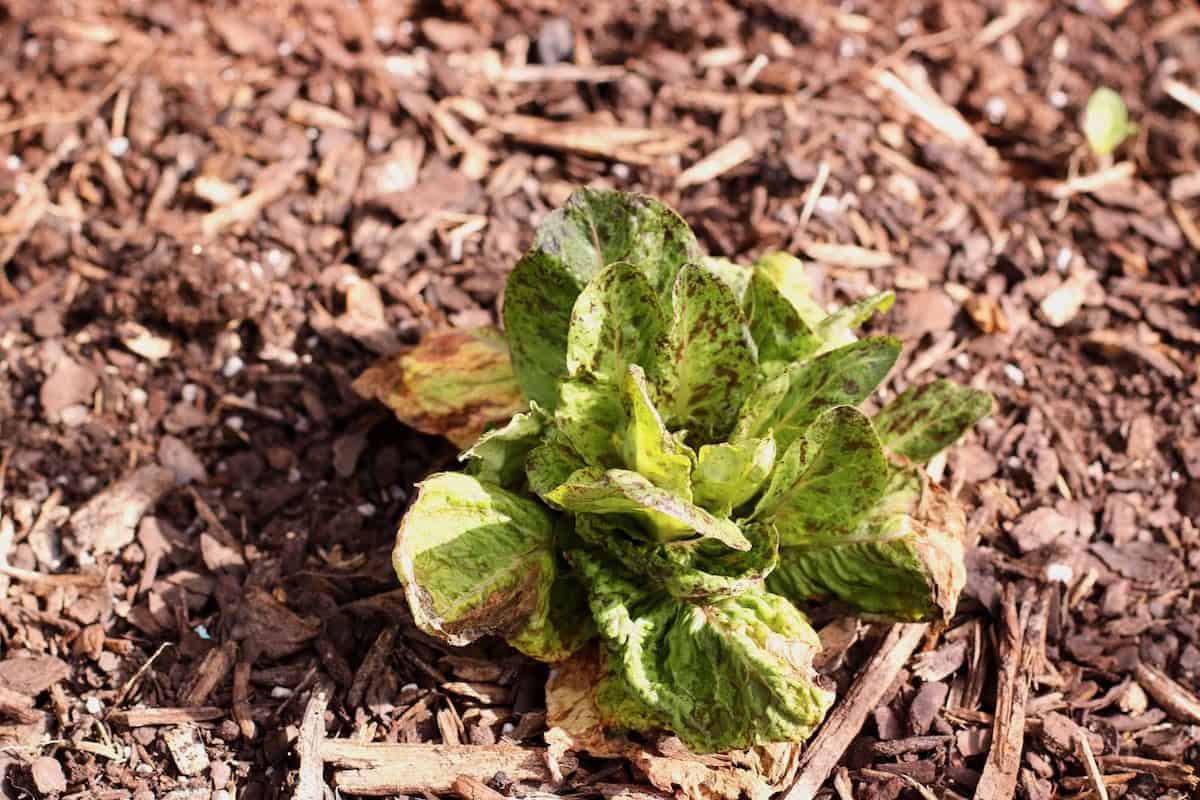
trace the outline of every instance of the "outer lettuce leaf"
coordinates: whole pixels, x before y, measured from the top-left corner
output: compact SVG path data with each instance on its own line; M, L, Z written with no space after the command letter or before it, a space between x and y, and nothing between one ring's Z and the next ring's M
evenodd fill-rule
M507 419L524 409L525 403L503 335L496 328L485 327L472 330L453 330L428 335L416 346L380 360L355 380L354 388L361 396L378 400L391 409L402 422L422 432L444 436L461 448L474 442L489 424Z
M778 563L779 541L775 528L770 525L748 525L742 529L752 546L746 551L731 550L717 540L703 539L694 542L648 545L643 539L629 533L628 527L613 515L581 514L576 517L576 531L583 542L594 548L600 548L631 572L643 577L652 585L676 597L694 600L726 597L757 589Z
M525 462L530 451L541 442L544 426L542 416L536 410L518 414L505 425L484 434L472 447L460 454L460 461L466 462L465 471L482 481L499 485L509 489L519 488L525 480Z
M731 512L757 494L774 467L776 451L774 439L770 435L760 439L754 438L728 443L705 445L700 448L692 489L696 503L720 516L729 516Z
M549 433L540 444L531 451L526 460L526 475L530 490L544 499L547 494L568 481L574 472L588 466L559 431L555 430Z
M965 578L962 541L966 521L961 507L940 488L931 484L923 486L916 469L896 469L887 492L849 535L827 534L791 541L781 548L779 567L768 576L767 587L797 603L831 595L864 612L905 620L947 619L953 615Z
M783 455L767 489L754 511L754 519L776 525L783 545L791 545L816 537L845 534L853 530L865 512L881 498L887 487L889 471L884 452L868 418L853 406L839 406L823 413Z
M392 560L404 588L417 625L423 630L454 645L465 645L485 635L515 636L534 657L561 656L554 648L586 638L587 615L564 618L554 614L553 587L558 575L552 517L539 503L462 473L440 473L420 483L418 497L403 519ZM531 631L540 631L539 635L520 636Z
M659 295L665 297L681 265L700 256L698 246L687 224L670 208L647 196L586 188L573 193L563 208L550 213L539 226L532 246L510 274L505 293L504 320L516 372L526 396L553 412L557 399L557 385L568 375L566 354L571 313L578 296L588 282L608 264L626 260L642 269Z
M642 522L653 540L664 543L699 538L714 539L735 550L750 550L751 544L731 520L716 518L703 509L684 500L676 493L657 487L638 473L626 470L590 467L574 472L566 482L542 496L553 506L573 513L622 514Z
M898 357L901 349L900 341L892 337L871 337L826 353L805 363L792 366L783 374L787 376L787 389L781 393L778 380L767 381L748 399L736 434L739 438L761 436L773 430L778 447L784 450L797 439L822 412L839 405L856 405L867 397L884 379Z
M888 404L875 415L874 422L881 439L890 450L918 463L925 463L939 452L952 445L969 429L992 410L993 402L990 394L959 385L949 380L940 379L918 387L911 387Z
M701 605L682 601L623 574L619 566L578 550L569 556L587 584L591 607L607 651L612 680L596 698L603 715L617 727L645 728L649 724L665 724L689 747L698 752L712 752L806 738L820 722L833 699L833 692L820 687L810 661L821 644L805 617L783 598L758 589Z
M568 566L559 559L556 576L551 586L545 613L534 615L522 629L507 638L509 644L532 658L551 663L565 660L596 636L597 630L578 580L570 574Z
M756 366L753 348L739 304L727 285L699 265L687 265L679 273L673 289L673 315L669 334L673 372L666 392L670 418L675 428L684 428L696 435L701 443L722 440L732 427L742 402L751 389Z
M622 451L625 466L643 476L659 487L675 493L688 502L692 501L691 476L694 457L689 448L680 442L668 431L652 401L646 377L640 367L631 364L623 386L623 397L626 419Z
M789 362L801 360L816 352L822 345L822 339L809 327L795 307L783 294L767 274L761 269L756 269L752 274L743 302L751 333L757 347L760 364L768 365L774 362Z
M735 298L739 304L744 303L746 293L751 277L751 269L725 258L709 256L699 258L696 263L721 280L731 289Z
M638 267L627 262L618 262L605 267L581 293L575 304L568 334L567 366L571 375L589 374L601 382L621 384L630 365L637 365L656 375L666 352L666 320L656 294L647 277Z

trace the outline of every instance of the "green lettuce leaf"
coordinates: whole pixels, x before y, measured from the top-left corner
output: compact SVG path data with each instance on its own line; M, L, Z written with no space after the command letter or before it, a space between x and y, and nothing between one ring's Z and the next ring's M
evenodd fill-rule
M568 335L573 307L583 288L607 265L624 260L640 267L659 296L665 296L682 264L699 257L699 248L687 224L671 209L653 198L607 190L584 188L573 193L564 207L548 214L538 228L532 246L511 273L506 286L503 314L514 366L525 396L553 412L558 398L557 384L567 377Z
M886 312L894 304L895 296L893 292L887 291L860 300L825 317L816 327L816 333L823 341L820 352L826 352L856 342L857 338L854 332L878 312Z
M642 522L653 541L664 542L686 541L697 537L714 539L735 550L748 550L751 546L736 524L729 520L718 519L705 510L686 501L676 493L657 487L640 474L627 470L590 467L574 472L567 481L542 496L554 507L575 513L622 514Z
M940 379L918 387L911 387L888 404L875 415L874 422L882 443L892 451L918 463L925 463L939 452L953 445L963 434L991 412L993 402L991 394L959 385L949 380Z
M525 466L526 476L530 490L544 499L547 494L568 481L573 474L587 465L559 430L551 430L539 445L528 453Z
M587 464L616 467L622 464L618 434L625 424L619 386L600 382L588 376L563 381L559 387L559 400L554 416L555 427Z
M733 442L705 445L700 448L692 488L695 502L719 516L729 516L732 510L747 502L759 491L774 467L776 450L774 439L769 435L763 439L751 438Z
M800 361L815 352L822 346L822 339L809 327L793 304L784 296L777 286L762 269L756 269L752 274L743 302L752 338L757 346L760 363Z
M587 614L569 620L553 613L554 584L559 575L552 515L539 503L462 473L440 473L420 483L418 496L405 516L397 536L392 559L419 628L454 645L465 645L485 635L516 636L538 630L541 634L526 636L524 643L533 657L542 657L560 642L574 642L586 634Z
M778 564L779 540L774 526L753 524L744 527L743 532L752 546L747 550L731 550L719 541L708 539L656 545L647 543L613 515L581 514L576 516L576 531L583 542L592 547L603 549L608 556L657 587L676 597L697 600L732 596L757 588Z
M754 271L768 278L796 310L807 327L814 330L827 316L826 312L814 299L811 283L805 274L802 261L785 252L773 252L763 256L754 263Z
M460 454L460 461L466 462L465 471L482 481L495 484L510 489L520 488L525 478L526 459L530 451L541 442L544 425L543 419L536 407L534 411L517 414L504 426L485 433L472 447Z
M665 403L670 409L669 417L676 428L684 428L696 435L702 443L722 440L732 427L742 402L752 387L752 379L756 371L755 357L741 310L731 290L721 280L697 265L686 265L679 273L673 289L673 315L670 325L670 356L674 363Z
M779 566L767 578L768 588L798 603L832 596L865 613L909 621L950 619L965 581L963 539L966 521L960 505L934 484L924 485L915 469L894 469L887 491L849 534L833 531L803 538L792 538L780 548Z
M755 508L753 519L777 525L783 546L790 545L812 537L852 531L865 512L877 502L887 488L889 470L885 455L869 419L854 406L838 406L821 414L797 441L784 452L766 491Z
M569 556L587 584L591 607L609 656L608 667L615 684L607 683L596 699L604 718L616 727L644 729L650 724L668 727L694 752L713 752L806 738L822 719L834 695L819 685L810 661L821 643L805 617L783 598L758 589L699 605L683 601L627 575L618 565L577 550Z
M739 305L744 303L744 299L751 277L751 270L728 259L720 257L704 256L697 260L696 263L718 278L730 288Z
M769 431L773 432L779 449L784 450L801 435L822 412L839 405L856 405L867 397L885 378L902 350L899 340L892 337L871 337L823 354L807 362L794 365L781 375L786 377L786 389L781 390L782 377L768 381L759 387L746 402L735 437L740 438L761 437Z
M589 374L601 382L618 384L624 381L629 365L636 365L656 376L666 353L666 320L654 290L645 274L637 267L627 262L618 262L608 266L583 290L575 304L568 334L567 366L571 375Z
M623 439L623 457L625 466L648 479L658 487L675 493L687 502L692 500L691 477L693 457L689 448L676 440L666 427L653 403L645 374L638 365L630 365L623 387L624 408L627 422Z

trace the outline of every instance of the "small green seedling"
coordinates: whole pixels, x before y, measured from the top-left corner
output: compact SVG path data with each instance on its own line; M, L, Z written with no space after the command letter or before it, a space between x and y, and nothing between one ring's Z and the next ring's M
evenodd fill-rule
M800 261L786 254L770 254L749 267L704 255L687 224L671 209L650 197L583 188L541 223L532 246L508 278L504 310L507 371L497 358L497 333L435 337L389 363L404 387L375 375L364 390L387 401L404 421L463 440L478 422L489 384L500 398L482 410L496 424L462 453L463 469L426 478L400 526L393 560L418 627L456 646L497 634L528 655L549 663L599 653L598 676L590 700L610 731L672 731L689 747L705 753L803 739L821 722L834 697L811 665L821 643L799 604L831 597L869 615L904 620L949 619L965 580L962 508L925 479L922 467L992 409L991 395L941 380L907 390L872 415L859 408L895 365L902 343L888 336L857 337L855 329L894 301L888 291L829 314L815 301ZM517 385L525 410L504 412Z
M1127 138L1136 132L1136 125L1130 122L1126 106L1119 94L1110 88L1102 87L1095 90L1090 97L1085 110L1083 122L1083 130L1089 145L1095 155L1101 157L1110 154Z

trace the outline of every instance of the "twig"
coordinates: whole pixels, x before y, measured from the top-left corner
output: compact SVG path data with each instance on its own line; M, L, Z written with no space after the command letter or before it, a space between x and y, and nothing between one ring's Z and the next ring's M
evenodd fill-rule
M1116 183L1120 183L1132 177L1135 173L1135 164L1130 161L1124 161L1086 175L1073 177L1065 181L1040 181L1036 183L1037 188L1055 198L1065 199L1077 194L1096 192Z
M975 796L979 800L1000 800L1013 797L1018 777L1024 740L1026 711L1030 690L1031 678L1043 659L1046 627L1051 589L1043 585L1031 598L1027 593L1018 612L1014 588L1010 583L1005 592L999 660L1002 666L998 679L996 709L993 724L992 745Z
M1086 733L1085 731L1081 730L1076 734L1081 756L1094 792L1099 800L1109 800L1108 794L1103 775L1097 763Z
M525 748L512 745L486 745L369 744L336 739L326 739L321 746L320 754L324 762L346 769L334 773L334 783L343 793L379 796L427 792L450 793L456 780L465 776L487 782L500 772L516 782L551 782L551 772L545 763L545 748Z
M1173 680L1159 669L1139 661L1135 673L1135 681L1172 717L1182 722L1200 723L1200 699Z
M797 235L802 236L821 196L830 173L829 163L823 160L819 163L817 174L808 189L797 227Z
M454 780L451 790L466 800L504 800L505 796L487 786L482 780L468 776L460 776Z
M865 248L853 245L830 243L807 242L803 244L803 251L814 260L835 266L869 269L887 267L893 263L893 256L889 253Z
M320 681L312 692L304 713L297 745L300 766L299 766L297 787L294 794L295 800L324 800L327 790L323 777L323 764L320 751L325 738L325 712L334 687L326 681Z
M219 647L211 650L207 653L186 686L180 694L181 703L185 706L199 706L203 704L230 671L237 658L238 648L235 642L230 641Z
M875 653L859 673L848 691L826 720L801 758L797 780L784 796L783 800L811 800L824 783L854 738L861 729L867 717L882 701L928 628L928 624L898 624L892 626Z
M257 655L253 644L249 643L243 649L242 656L234 668L232 684L232 714L242 736L247 741L253 740L256 735L256 726L249 709L249 692L251 669Z
M1161 761L1133 756L1117 756L1102 756L1097 760L1103 769L1123 769L1151 775L1157 780L1167 785L1195 788L1200 785L1200 778L1193 767L1177 762Z
M346 698L346 708L357 708L361 703L367 690L377 675L385 668L388 657L392 652L397 631L396 627L388 627L383 629L369 649L353 679Z
M139 683L142 677L152 664L167 647L172 646L172 642L163 642L149 658L138 669L121 688L112 704L112 708L119 708L131 694Z

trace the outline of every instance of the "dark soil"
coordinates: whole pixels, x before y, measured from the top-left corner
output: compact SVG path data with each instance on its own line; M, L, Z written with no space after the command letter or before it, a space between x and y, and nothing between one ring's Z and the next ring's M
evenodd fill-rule
M870 798L973 795L990 748L1007 586L1049 594L1045 657L1035 662L1018 796L1084 796L1091 788L1079 738L1086 738L1115 797L1183 797L1190 791L1183 766L1200 762L1200 549L1200 119L1168 87L1200 85L1200 15L1192 4L1162 1L840 3L666 2L558 4L465 0L190 4L181 0L10 0L0 4L0 506L0 689L0 794L122 798L281 797L293 792L300 717L314 685L336 685L325 721L328 735L389 742L541 743L542 669L495 644L449 653L415 635L390 566L389 547L414 481L454 459L449 444L411 432L349 388L365 367L431 329L494 322L504 280L540 217L582 183L646 191L677 207L713 253L742 258L780 247L810 257L831 303L894 287L898 307L879 324L908 343L888 390L946 375L995 393L999 410L933 471L971 510L970 586L952 625L934 633L845 757L837 791ZM1087 150L1077 121L1092 89L1117 88L1139 128L1091 189L1070 183L1108 167ZM825 666L844 688L879 638L882 625L825 631L837 648ZM557 791L580 797L643 780L634 768L589 761ZM183 707L166 725L137 725L129 710ZM736 164L701 160L730 141ZM640 142L615 141L620 128L643 132Z

